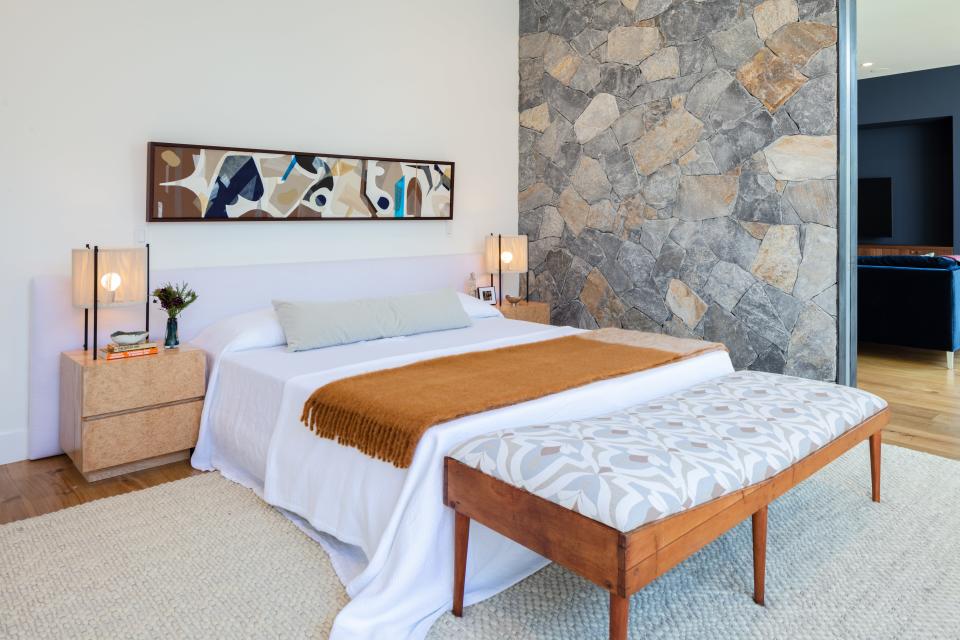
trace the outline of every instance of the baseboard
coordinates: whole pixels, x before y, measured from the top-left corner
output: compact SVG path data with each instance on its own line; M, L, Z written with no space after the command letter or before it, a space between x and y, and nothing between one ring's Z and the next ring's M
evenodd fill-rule
M25 429L18 431L12 431L0 432L0 465L25 460L27 457L27 433Z

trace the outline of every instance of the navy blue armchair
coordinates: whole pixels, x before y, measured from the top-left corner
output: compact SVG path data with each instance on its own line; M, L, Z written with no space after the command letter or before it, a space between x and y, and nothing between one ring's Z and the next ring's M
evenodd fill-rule
M947 351L947 367L953 368L953 355L960 347L960 263L950 258L914 256L860 256L858 260L858 339L862 341Z

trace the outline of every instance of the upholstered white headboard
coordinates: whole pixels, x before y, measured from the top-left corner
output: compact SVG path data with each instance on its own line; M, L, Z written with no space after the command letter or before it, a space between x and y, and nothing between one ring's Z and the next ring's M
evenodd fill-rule
M165 282L188 282L201 296L183 315L180 324L180 340L187 341L211 324L232 315L268 306L273 298L333 300L411 293L447 288L462 291L470 272L481 273L482 258L480 254L457 255L249 266L156 270L151 275L151 289ZM29 419L29 455L32 460L62 453L58 440L59 352L83 347L83 312L71 306L69 277L47 276L32 280L30 312ZM102 346L109 341L109 333L119 329L138 329L144 324L144 307L139 306L100 310L98 340ZM166 316L155 307L151 313L150 326L152 338L161 340Z

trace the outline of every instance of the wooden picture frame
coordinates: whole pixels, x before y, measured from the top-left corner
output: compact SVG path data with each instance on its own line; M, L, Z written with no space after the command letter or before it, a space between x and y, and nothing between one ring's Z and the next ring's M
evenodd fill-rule
M455 163L451 161L421 160L159 142L148 142L146 222L222 222L368 220L453 220Z

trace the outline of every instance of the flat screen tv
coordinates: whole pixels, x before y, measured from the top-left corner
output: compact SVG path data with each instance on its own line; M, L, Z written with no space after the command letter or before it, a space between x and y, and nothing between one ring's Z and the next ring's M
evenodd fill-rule
M887 238L892 237L892 178L860 178L858 188L858 235L860 239Z

